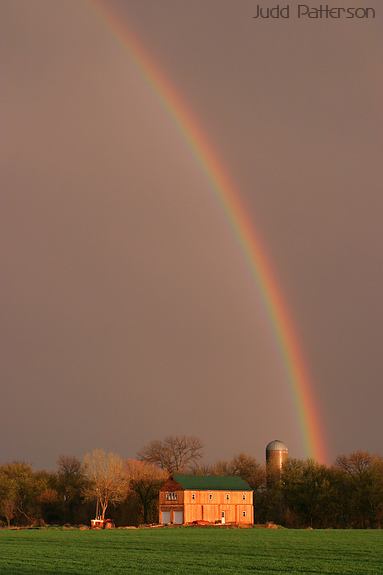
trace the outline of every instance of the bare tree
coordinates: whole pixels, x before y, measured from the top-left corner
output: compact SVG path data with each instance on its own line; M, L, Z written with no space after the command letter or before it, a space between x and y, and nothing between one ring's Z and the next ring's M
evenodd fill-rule
M265 484L265 467L258 463L256 459L250 455L241 453L230 460L219 460L213 464L198 464L192 467L193 474L198 475L233 476L238 476L248 482L253 489L257 489Z
M219 460L213 464L205 463L198 463L192 466L191 471L193 475L202 476L227 476L232 475L231 462L224 460Z
M95 499L97 503L97 509L96 514L101 520L105 519L106 511L110 503L116 503L122 500L127 495L128 489L128 479L124 462L117 454L111 453L107 453L99 448L90 453L86 454L83 461L84 472L90 483L85 489L84 494L89 499Z
M336 458L336 467L346 473L353 478L361 478L367 474L373 468L380 465L382 468L383 462L381 457L362 451L357 451L347 455L341 455Z
M230 472L231 474L240 476L242 479L246 480L252 489L257 489L266 484L266 472L264 467L252 456L244 453L240 453L231 460L230 465Z
M58 458L57 463L58 473L63 476L77 476L81 475L83 471L81 461L77 457L68 455L62 455Z
M137 455L139 460L157 465L170 474L177 472L184 471L189 466L196 463L202 456L202 450L203 446L201 440L192 436L168 436L162 441L158 440L154 440L148 443Z

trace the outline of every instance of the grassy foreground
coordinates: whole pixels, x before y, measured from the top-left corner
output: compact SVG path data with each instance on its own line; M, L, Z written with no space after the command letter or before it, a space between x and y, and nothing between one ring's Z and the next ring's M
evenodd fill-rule
M200 528L165 528L161 529L148 529L101 531L86 531L49 529L10 531L0 530L0 571L1 575L38 574L129 574L173 573L178 574L238 574L251 572L272 575L303 574L307 575L348 574L362 575L366 574L383 575L383 531L318 531Z

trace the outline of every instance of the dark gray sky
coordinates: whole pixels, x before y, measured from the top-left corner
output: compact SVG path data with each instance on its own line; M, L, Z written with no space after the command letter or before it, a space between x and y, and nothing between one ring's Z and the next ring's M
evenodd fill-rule
M207 461L246 451L262 460L265 443L277 437L285 440L293 456L305 456L303 443L287 377L262 300L237 242L205 176L174 123L124 47L88 0L0 0L0 62L1 78L0 137L1 379L0 460L26 459L36 465L53 466L58 454L76 454L99 447L131 457L148 440L174 433L196 434L205 442ZM357 449L381 452L383 279L382 118L383 7L375 0L348 4L376 7L376 21L254 21L256 3L245 0L108 0L109 7L130 26L193 109L235 181L256 228L263 237L296 326L312 377L331 456Z

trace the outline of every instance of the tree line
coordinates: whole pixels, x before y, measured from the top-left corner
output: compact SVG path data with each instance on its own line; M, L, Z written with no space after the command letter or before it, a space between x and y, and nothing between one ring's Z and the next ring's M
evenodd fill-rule
M86 525L96 515L103 519L110 517L116 525L136 525L158 522L158 495L160 487L170 474L177 472L205 475L236 475L245 479L254 490L255 523L273 522L287 527L338 528L383 528L383 457L360 451L338 457L333 465L327 466L308 460L288 459L280 474L268 475L266 467L250 455L242 453L229 460L218 461L209 465L201 464L203 447L199 438L184 436L170 436L161 441L152 441L139 451L135 459L124 460L117 454L96 450L86 454L82 460L72 456L60 456L55 471L35 470L28 463L14 462L0 465L0 526L15 526L55 524Z

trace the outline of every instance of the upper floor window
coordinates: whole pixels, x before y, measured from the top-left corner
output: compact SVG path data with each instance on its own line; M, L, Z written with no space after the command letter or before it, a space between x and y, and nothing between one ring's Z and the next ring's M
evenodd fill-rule
M226 501L230 501L230 494L227 493L226 496Z
M208 497L210 502L211 501L213 500L213 494L211 493L210 492Z
M195 501L196 499L196 494L194 493L192 493L192 500Z
M175 492L166 492L165 495L165 499L171 501L176 501L177 499L177 493Z
M246 495L244 492L242 495L242 500L245 501L246 501Z

